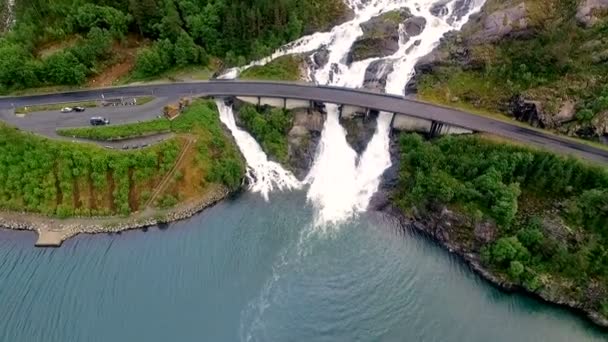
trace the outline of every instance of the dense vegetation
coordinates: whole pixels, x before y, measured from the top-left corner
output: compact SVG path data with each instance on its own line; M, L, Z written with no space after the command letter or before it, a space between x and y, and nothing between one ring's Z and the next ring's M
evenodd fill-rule
M57 130L58 134L63 136L108 141L125 139L143 136L153 134L169 132L171 129L171 122L165 118L160 118L155 120L138 123L119 125L115 125L95 127L67 128Z
M423 213L445 204L456 212L464 213L471 221L450 231L450 238L466 247L467 251L480 253L485 264L514 282L521 284L532 291L545 290L588 303L594 310L601 311L608 317L608 231L608 170L588 165L574 159L568 159L546 152L492 142L475 137L446 137L429 142L416 135L405 135L400 139L401 159L400 184L395 199L400 207L409 213L414 206ZM496 228L490 241L480 239L475 232L477 224L493 221Z
M0 208L9 210L37 212L61 217L117 214L126 215L141 208L147 202L161 180L173 167L181 154L185 157L156 204L162 207L174 205L179 201L199 196L205 192L209 183L222 184L233 189L237 188L244 173L244 164L236 146L224 132L213 103L197 102L170 124L179 137L146 149L124 152L113 151L92 145L55 141L22 132L6 125L0 125ZM189 141L195 141L194 145L186 150Z
M293 116L291 112L287 110L265 106L257 108L253 105L244 105L239 108L238 112L239 124L243 126L258 142L266 153L272 158L279 162L286 164L288 159L288 149L287 134L292 125Z
M152 41L149 47L140 52L137 60L136 71L140 76L154 76L172 67L190 64L206 65L210 56L220 57L229 65L242 64L248 59L262 57L282 44L299 37L302 33L325 28L342 15L346 8L341 0L281 0L277 1L261 0L252 1L248 0L147 0L139 1L117 0L61 0L55 1L23 0L16 3L17 24L0 41L0 91L46 85L71 85L82 84L88 76L98 73L105 65L113 63L113 45L124 41L128 35ZM43 51L39 48L51 45L60 46L49 52Z
M63 217L75 215L86 216L90 215L127 214L137 209L147 199L143 195L139 200L132 196L132 189L151 187L167 172L173 167L180 150L180 141L172 140L145 150L125 152L117 152L93 146L48 140L32 134L27 134L6 125L0 125L0 207L11 210L36 212Z
M527 26L522 37L507 37L492 43L477 44L473 37L482 30L479 24L466 26L459 39L454 38L446 40L441 49L450 55L449 61L421 78L418 89L423 98L455 105L459 103L496 112L506 112L510 99L518 95L540 102L543 111L550 115L556 115L565 101L569 100L575 103L575 121L564 123L563 132L584 131L596 115L608 110L608 18L588 28L576 21L577 8L581 1L573 0L525 0L527 11L526 16ZM486 7L487 13L492 13L493 8L509 8L523 1L515 0L502 1L488 0Z
M294 55L288 55L286 56L280 57L262 66L255 66L245 70L240 74L239 78L244 79L276 80L281 81L297 81L301 79L301 65L304 59L300 56Z

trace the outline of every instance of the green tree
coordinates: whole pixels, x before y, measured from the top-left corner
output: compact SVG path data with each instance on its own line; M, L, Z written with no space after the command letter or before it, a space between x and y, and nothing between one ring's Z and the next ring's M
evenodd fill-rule
M78 60L71 52L57 52L47 58L44 62L44 66L43 71L45 80L51 83L56 84L76 85L84 82L86 78L87 68L82 64Z
M175 61L178 66L184 66L198 62L199 58L199 49L190 36L186 32L182 31L177 39L174 49L174 53Z
M497 240L493 247L491 252L492 256L492 261L497 264L505 266L510 264L511 261L518 261L522 262L526 261L529 256L529 252L528 251L515 236L510 237L504 237Z
M508 271L511 278L515 280L519 280L521 275L523 274L525 269L523 264L520 262L516 260L510 262L509 271Z
M159 54L155 48L147 48L139 52L137 57L135 69L140 75L145 76L154 76L160 74L163 70L163 63Z

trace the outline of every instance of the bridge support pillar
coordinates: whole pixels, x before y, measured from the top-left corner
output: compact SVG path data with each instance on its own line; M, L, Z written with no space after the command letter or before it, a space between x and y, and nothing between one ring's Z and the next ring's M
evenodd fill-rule
M339 105L338 108L339 115L338 119L340 120L342 118L342 114L344 105Z
M257 98L257 106L258 108L261 107L261 98L259 95Z
M283 109L286 110L287 108L287 98L283 98Z
M390 120L389 128L389 132L390 136L393 136L393 132L394 122L397 115L396 113L392 113L391 122Z
M443 128L443 123L435 121L432 121L431 127L429 133L429 138L434 138L440 135L441 131Z

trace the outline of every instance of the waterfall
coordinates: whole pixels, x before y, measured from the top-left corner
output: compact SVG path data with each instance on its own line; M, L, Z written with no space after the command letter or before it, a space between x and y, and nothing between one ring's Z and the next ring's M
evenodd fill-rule
M286 190L300 188L301 184L291 173L282 168L280 164L269 160L255 139L248 133L237 127L233 112L232 107L227 105L221 100L217 100L216 102L220 115L220 119L229 129L246 160L247 164L247 176L250 186L250 190L254 192L259 192L267 201L269 192L276 188L280 190Z
M316 33L299 39L282 47L270 56L246 66L230 70L225 78L234 78L243 70L256 65L263 65L279 57L290 54L313 52L323 47L328 51L328 62L317 70L309 70L309 78L319 84L359 88L363 86L365 72L371 63L379 61L392 64L392 69L386 77L385 93L402 94L406 84L413 75L416 62L423 56L431 52L438 44L441 37L449 31L459 29L468 19L471 14L479 10L485 0L346 0L347 5L356 13L354 19L335 27L329 32ZM317 210L316 224L338 223L366 209L373 194L377 191L383 172L391 165L389 149L391 113L380 113L376 130L366 149L359 158L346 141L346 133L339 123L337 105L326 104L327 117L315 161L305 182L310 185L307 197ZM411 39L402 39L405 35L403 25L400 26L399 48L393 55L380 58L372 58L347 64L347 56L354 42L363 32L360 25L374 17L386 12L402 8L408 8L414 16L426 18L426 24L421 34ZM387 72L382 65L377 74Z

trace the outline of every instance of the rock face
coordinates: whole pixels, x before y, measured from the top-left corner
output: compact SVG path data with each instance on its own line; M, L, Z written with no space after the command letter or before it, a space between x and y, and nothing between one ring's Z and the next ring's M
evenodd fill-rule
M576 18L578 22L587 27L590 27L594 25L599 21L599 17L601 13L608 14L608 0L583 0L579 5L578 10L577 8Z
M358 61L370 58L388 56L393 54L398 50L400 36L399 29L399 25L405 22L412 16L408 9L403 9L388 12L373 18L360 25L364 33L354 42L349 55L349 61ZM417 26L420 22L410 24L412 32L415 32Z
M305 109L293 110L294 118L293 126L288 135L288 156L289 166L293 171L295 176L301 180L305 178L312 166L323 127L326 115L317 110L309 112Z
M495 42L507 37L521 36L522 35L528 34L528 25L527 12L525 3L521 3L517 5L509 8L496 11L485 16L480 16L476 19L481 23L481 29L470 38L473 43L480 44Z

